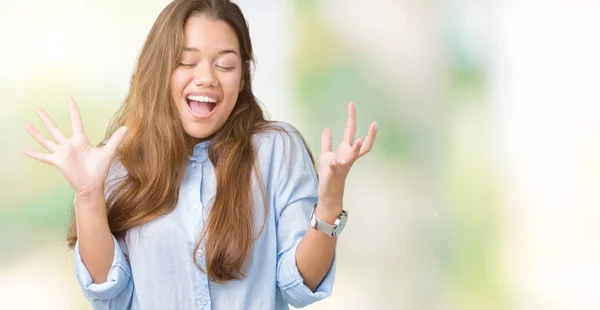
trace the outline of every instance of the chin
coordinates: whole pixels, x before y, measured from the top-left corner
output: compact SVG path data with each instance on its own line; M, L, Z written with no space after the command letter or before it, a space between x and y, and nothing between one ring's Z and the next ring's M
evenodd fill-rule
M193 138L198 139L206 139L210 137L214 134L214 132L202 130L186 130L187 135L188 135Z
M184 130L188 136L198 139L206 139L212 137L214 134L218 129L213 126L204 124L203 125L197 124L189 124L186 126L184 126Z

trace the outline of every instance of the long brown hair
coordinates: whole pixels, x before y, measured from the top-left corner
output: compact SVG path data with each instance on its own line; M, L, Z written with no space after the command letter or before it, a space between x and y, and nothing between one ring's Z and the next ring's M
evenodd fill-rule
M169 4L161 13L155 22L140 53L136 68L131 80L129 94L120 110L116 113L107 131L106 138L110 137L116 129L124 125L129 129L116 158L127 171L128 175L119 182L107 199L109 227L114 235L121 237L131 228L140 225L174 210L178 199L179 188L193 147L198 141L185 133L179 120L175 104L171 98L169 80L182 52L184 41L184 25L192 14L202 13L227 23L236 33L240 45L244 84L232 113L224 124L211 138L209 158L216 170L217 190L207 223L192 254L196 252L202 240L206 237L206 273L211 281L222 282L243 277L242 268L254 241L253 220L252 175L260 179L256 165L256 154L251 137L256 133L277 127L265 119L263 112L252 92L250 71L253 64L253 52L247 24L239 7L227 0L176 0ZM73 247L77 239L74 214L68 237L69 246Z

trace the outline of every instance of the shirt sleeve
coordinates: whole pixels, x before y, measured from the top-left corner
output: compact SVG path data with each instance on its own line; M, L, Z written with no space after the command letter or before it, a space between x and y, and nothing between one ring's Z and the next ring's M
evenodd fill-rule
M299 243L309 226L310 215L317 200L318 181L315 169L302 138L295 130L290 130L290 135L283 133L274 138L275 157L274 161L280 163L276 173L278 186L275 197L275 206L277 214L277 238L278 246L277 269L277 283L284 300L296 308L300 308L325 298L331 295L333 286L336 261L335 256L331 267L318 288L313 292L305 285L296 263L296 250Z
M77 280L85 296L92 305L94 309L130 309L134 292L134 285L130 266L120 245L116 238L113 235L114 249L115 247L113 260L106 282L98 284L93 282L92 278L82 260L80 255L78 242L76 243L74 251L74 266Z

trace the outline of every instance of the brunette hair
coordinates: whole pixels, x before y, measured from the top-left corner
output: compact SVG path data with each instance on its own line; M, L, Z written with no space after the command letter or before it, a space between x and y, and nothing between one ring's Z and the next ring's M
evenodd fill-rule
M217 189L207 223L192 254L196 253L205 237L206 271L209 280L221 283L244 276L242 270L255 238L253 227L252 175L261 180L256 164L256 152L251 139L255 133L281 128L266 120L251 87L251 66L255 62L247 23L239 7L228 0L176 0L169 4L161 13L152 27L139 56L126 100L111 122L106 134L107 140L120 126L128 126L128 131L115 159L127 170L127 175L111 190L107 200L109 227L114 236L123 237L128 230L173 211L177 203L179 189L192 148L198 141L185 133L170 93L170 77L177 65L183 49L185 23L192 14L203 14L226 23L233 29L238 38L241 55L244 84L232 113L221 128L212 136L208 152L216 173ZM74 213L67 239L70 247L74 246L77 239ZM260 180L261 190L264 198L265 192ZM267 219L266 201L263 197Z

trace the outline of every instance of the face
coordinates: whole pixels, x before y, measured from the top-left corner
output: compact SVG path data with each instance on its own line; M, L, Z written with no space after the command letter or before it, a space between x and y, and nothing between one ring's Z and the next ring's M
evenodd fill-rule
M237 36L231 27L224 22L215 20L203 14L190 16L186 23L184 31L185 38L184 49L180 60L170 79L170 85L172 98L177 107L178 113L184 129L187 134L195 138L204 139L209 137L221 128L231 113L236 103L239 92L243 89L242 72L242 64Z

